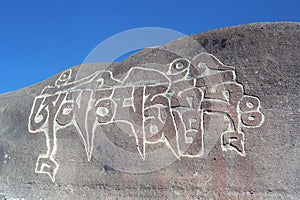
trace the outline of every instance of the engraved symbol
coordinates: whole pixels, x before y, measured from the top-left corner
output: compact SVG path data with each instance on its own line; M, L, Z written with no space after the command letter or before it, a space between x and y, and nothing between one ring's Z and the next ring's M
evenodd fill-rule
M201 53L190 60L183 58L176 59L163 70L159 70L146 66L137 66L130 69L122 79L115 78L111 71L99 71L74 82L71 68L62 73L53 86L48 86L44 88L40 95L35 98L29 118L28 130L32 133L44 132L46 138L47 152L38 156L35 172L47 174L54 183L59 164L55 158L57 147L57 139L56 134L59 129L63 129L70 125L75 127L83 143L88 160L91 160L93 153L94 137L101 129L111 124L122 124L126 129L127 134L134 136L138 152L143 160L147 159L146 147L159 143L166 145L176 158L187 157L193 158L203 156L205 144L204 137L206 128L204 119L206 115L223 115L227 122L224 131L220 133L222 151L232 150L245 157L245 149L244 145L245 135L243 127L251 128L261 126L264 120L264 116L260 110L260 101L257 97L245 95L243 86L237 82L234 68L223 64L211 54Z

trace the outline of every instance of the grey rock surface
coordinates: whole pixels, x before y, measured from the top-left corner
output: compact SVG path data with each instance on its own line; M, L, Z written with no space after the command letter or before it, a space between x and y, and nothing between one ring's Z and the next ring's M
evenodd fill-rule
M300 136L299 132L300 114L299 100L300 62L300 23L259 23L219 29L177 40L160 47L144 50L119 63L102 63L79 65L40 83L20 90L0 95L0 199L243 199L300 199ZM149 102L149 109L145 111L135 109L127 111L112 108L118 104L106 106L112 101L133 93L134 98L128 100L128 104L140 100L146 105L142 98L165 89L170 82L170 94L175 95L178 87L180 91L193 91L191 95L202 103L199 109L203 115L200 120L204 127L191 127L191 131L200 130L185 138L193 138L192 143L185 139L180 139L180 122L187 126L183 120L177 120L174 113L182 113L186 110L177 110L185 103L178 100L170 103L171 110L165 109L161 120L167 124L168 119L167 114L172 112L175 125L165 125L164 135L158 140L155 135L138 137L139 132L131 133L127 125L104 124L110 120L119 120L127 114L133 125L139 123L139 111L146 116L151 115L153 102ZM229 97L225 113L227 117L219 114L223 107L212 100L220 98L212 85L212 91L208 90L213 81L221 83L220 89L225 101ZM84 95L97 99L106 95L106 102L93 102L94 107L82 100ZM119 88L119 98L105 94L104 90L108 91L113 88ZM97 114L95 124L90 124L87 108ZM241 89L243 90L236 103L232 103ZM45 115L55 124L43 122ZM197 134L202 134L198 143L194 146ZM108 119L111 110L117 110L113 117ZM98 84L102 84L98 93L88 93L99 88ZM174 126L179 135L172 136ZM106 71L100 74L93 74L99 70ZM162 101L169 98L157 96ZM56 106L66 105L65 110ZM237 135L225 135L226 131ZM51 133L57 138L51 141ZM79 95L75 91L86 91ZM75 102L80 108L74 109ZM45 106L44 114L39 114ZM148 127L144 120L143 128ZM89 128L97 134L92 135ZM39 100L45 101L39 106ZM176 80L183 80L177 85ZM232 130L227 130L230 123ZM45 103L46 97L50 103ZM137 124L135 130L140 129ZM102 125L95 126L96 122Z

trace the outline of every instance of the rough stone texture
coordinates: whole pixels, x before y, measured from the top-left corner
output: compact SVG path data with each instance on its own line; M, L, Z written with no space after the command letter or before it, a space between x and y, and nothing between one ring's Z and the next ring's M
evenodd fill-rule
M190 43L184 38L174 41L159 48L143 50L121 63L111 63L108 68L113 72L114 76L120 78L132 67L152 63L167 65L180 56L190 59L194 56L204 51L214 55L224 64L235 67L237 81L244 86L244 93L259 98L264 119L263 123L260 127L252 128L242 128L245 135L245 148L246 156L241 156L233 151L222 151L219 132L218 140L206 156L199 158L182 157L156 171L141 173L124 172L105 164L100 156L93 156L89 162L82 142L74 126L70 126L57 131L57 149L55 158L59 165L54 184L47 174L35 173L36 163L38 156L47 150L43 132L33 133L28 132L28 121L34 99L46 86L54 85L60 74L48 80L21 90L1 95L0 104L0 198L5 199L300 199L300 162L299 109L300 53L300 23L258 23L215 30L200 34L191 36L200 46ZM134 143L122 135L116 127L106 128L109 139L122 148L138 154ZM88 65L84 67L77 66L73 68L74 73L84 77L101 68L109 66L106 63ZM94 146L94 151L105 152L105 146ZM101 140L100 136L95 136L95 140ZM160 147L153 147L152 151ZM177 53L171 53L170 49Z

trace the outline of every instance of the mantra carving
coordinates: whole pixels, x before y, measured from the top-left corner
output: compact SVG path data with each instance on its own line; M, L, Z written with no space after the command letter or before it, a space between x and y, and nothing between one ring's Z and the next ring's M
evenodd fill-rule
M43 132L46 137L47 153L39 155L34 172L48 174L54 183L59 165L55 158L57 147L57 131L73 124L83 142L88 160L92 159L94 139L95 134L108 124L115 123L123 123L130 127L131 134L135 136L137 149L142 159L146 159L146 145L157 143L165 143L177 158L184 157L202 157L204 149L204 138L206 123L203 117L208 114L223 115L227 122L224 132L220 133L222 151L232 150L245 157L245 149L244 145L245 135L242 128L258 127L264 122L264 117L260 110L260 101L257 97L245 95L243 86L236 81L236 76L234 67L223 65L213 54L201 53L190 60L183 58L178 58L169 64L159 68L151 64L143 66L132 67L123 78L115 78L110 70L98 71L88 76L75 81L71 69L64 71L53 85L45 87L39 96L35 97L29 120L28 128L31 133Z

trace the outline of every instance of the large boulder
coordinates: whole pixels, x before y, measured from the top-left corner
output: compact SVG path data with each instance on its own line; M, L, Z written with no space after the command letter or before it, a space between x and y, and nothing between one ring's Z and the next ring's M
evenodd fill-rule
M122 62L78 65L38 84L16 91L0 95L0 198L5 199L195 199L300 199L300 182L299 171L300 161L299 110L300 52L300 23L255 23L247 25L219 29L179 39L160 47L148 49L139 52Z

